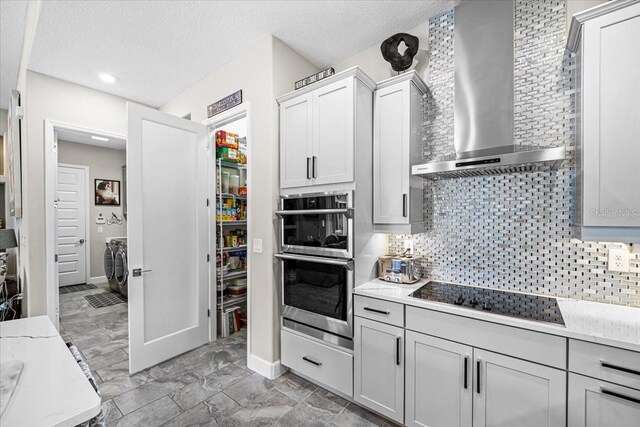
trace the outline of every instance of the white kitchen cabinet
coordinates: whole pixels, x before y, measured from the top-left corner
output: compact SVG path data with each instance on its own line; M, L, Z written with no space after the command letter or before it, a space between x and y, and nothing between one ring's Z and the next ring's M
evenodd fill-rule
M375 83L356 66L316 83L278 98L280 110L280 189L301 188L311 186L319 186L354 182L357 170L356 159L360 147L363 154L371 149L371 109Z
M296 187L306 185L311 178L311 167L312 115L312 99L311 94L306 94L280 104L280 126L281 186L286 187Z
M601 380L576 374L570 372L569 377L568 408L568 427L636 427L640 422L640 390L624 387Z
M315 185L354 181L354 78L348 78L318 89L313 92L313 126L314 134L312 148L312 172Z
M360 404L377 412L397 422L402 423L404 416L404 329L394 326L358 317L354 317L354 400Z
M472 427L472 363L473 351L472 347L406 330L406 386L405 425L427 427Z
M413 234L424 231L423 208L423 183L421 177L411 175L411 165L422 163L422 135L421 131L423 124L422 98L428 88L414 70L378 83L374 99L374 224L375 231L391 233Z
M566 372L553 368L479 349L474 349L473 402L473 427L494 427L560 427L566 425Z
M573 17L568 43L568 48L576 53L577 117L577 199L576 236L583 240L640 242L640 197L637 184L640 180L640 169L637 164L640 157L640 121L637 116L640 109L640 29L640 2L616 1L579 13Z

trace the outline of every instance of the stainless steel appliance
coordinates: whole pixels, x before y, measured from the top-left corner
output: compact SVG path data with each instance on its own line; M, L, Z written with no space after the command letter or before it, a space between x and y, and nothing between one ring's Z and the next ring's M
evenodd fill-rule
M530 320L564 325L564 321L556 299L552 297L498 290L480 287L454 284L444 282L430 281L410 295L410 297L457 305L476 310L491 312L496 314Z
M412 166L412 174L434 179L461 176L473 176L489 174L552 169L559 167L565 159L565 147L548 148L532 146L514 146L514 53L514 2L498 0L461 1L455 8L454 47L455 113L455 127L454 144L456 152L455 159L431 162Z
M323 192L310 194L282 196L280 209L274 213L280 218L281 226L281 253L294 253L348 259L353 259L353 192Z
M417 282L420 279L417 267L418 259L410 257L402 256L386 255L378 258L378 277L383 280L395 283L404 283L409 284Z
M281 253L275 255L282 263L281 275L282 295L282 315L287 326L296 329L304 328L305 332L322 339L344 345L341 341L349 340L353 337L352 314L352 293L354 281L354 260L304 255L292 253Z

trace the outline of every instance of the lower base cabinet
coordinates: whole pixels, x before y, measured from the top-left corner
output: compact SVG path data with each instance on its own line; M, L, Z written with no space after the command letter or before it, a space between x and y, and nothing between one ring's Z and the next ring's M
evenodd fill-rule
M566 425L566 372L561 370L479 349L474 349L474 367L473 427L560 427Z
M381 414L399 423L404 422L404 329L402 328L355 316L354 321L354 400L360 404Z
M406 403L405 424L409 426L432 427L472 427L472 366L473 348L457 343L410 331L406 331Z
M406 426L439 427L560 427L566 424L566 372L561 370L410 331L406 331Z
M629 388L586 376L570 373L569 376L568 427L637 427L640 423L640 390Z

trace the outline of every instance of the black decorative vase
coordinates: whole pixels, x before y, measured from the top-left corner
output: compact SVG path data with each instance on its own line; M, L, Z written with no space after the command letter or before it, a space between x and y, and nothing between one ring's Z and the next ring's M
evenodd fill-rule
M419 49L419 39L412 35L405 33L399 33L390 37L383 42L380 47L383 58L391 64L393 70L397 72L401 72L405 71L411 67L413 60ZM403 54L399 54L398 47L402 41L408 47Z

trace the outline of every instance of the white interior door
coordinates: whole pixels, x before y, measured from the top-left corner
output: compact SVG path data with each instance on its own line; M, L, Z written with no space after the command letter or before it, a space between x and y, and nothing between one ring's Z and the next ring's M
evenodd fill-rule
M208 212L206 202L208 194L207 171L207 134L204 125L176 117L134 104L127 103L128 125L127 156L128 210L129 322L130 372L134 373L197 347L207 342L208 332L207 312L208 308Z
M86 255L86 234L87 196L86 171L83 167L59 166L57 177L57 194L58 204L56 218L56 228L59 286L66 286L86 283L87 260Z

